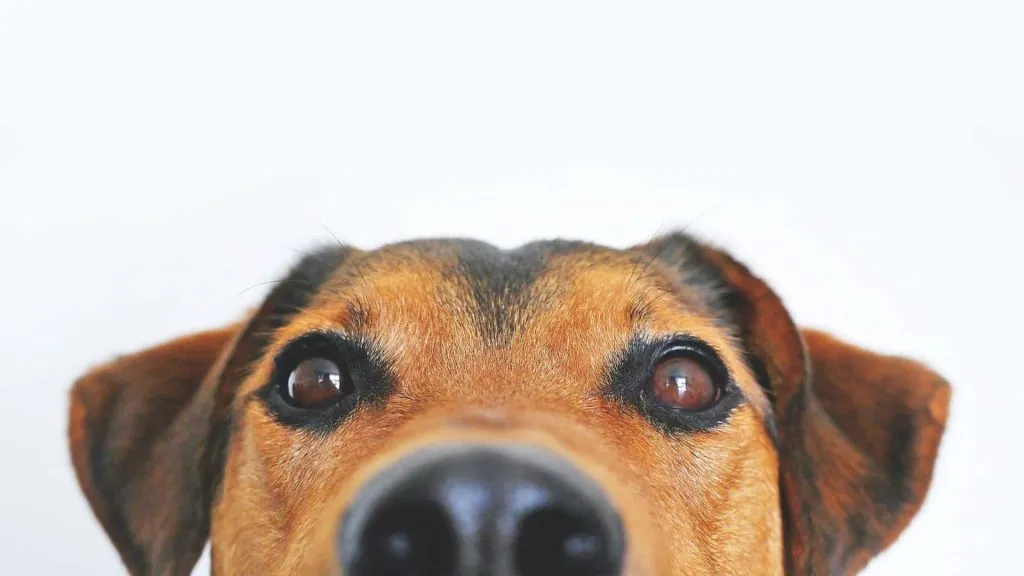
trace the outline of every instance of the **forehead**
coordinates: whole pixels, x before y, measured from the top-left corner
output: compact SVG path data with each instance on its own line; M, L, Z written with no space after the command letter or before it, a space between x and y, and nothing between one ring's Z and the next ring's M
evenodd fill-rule
M485 243L466 240L435 240L394 244L377 250L352 253L320 288L310 302L277 333L271 351L308 332L330 330L367 341L382 352L398 374L397 380L419 393L486 391L491 395L529 386L535 392L556 379L560 390L584 391L598 385L609 364L636 338L681 335L700 338L716 349L740 380L751 382L724 310L718 301L719 287L698 259L680 251L678 244L621 251L585 243L562 241L537 242L506 251ZM482 383L502 381L501 389L489 389Z
M481 348L503 348L527 336L536 336L538 327L552 329L567 323L579 329L591 324L626 330L653 328L668 314L676 323L686 317L688 327L698 329L717 322L719 330L728 331L711 300L712 291L688 285L654 253L617 250L580 242L552 241L532 243L513 250L503 250L485 243L468 240L428 240L391 245L376 250L352 254L327 280L297 319L299 325L321 321L342 322L347 332L380 336L399 331L410 340L430 339L441 333L458 337L451 342Z

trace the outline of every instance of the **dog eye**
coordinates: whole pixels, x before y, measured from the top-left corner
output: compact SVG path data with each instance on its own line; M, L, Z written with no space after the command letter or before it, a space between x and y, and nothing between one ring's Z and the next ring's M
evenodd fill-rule
M338 365L330 360L318 357L312 357L301 361L289 375L286 383L285 398L291 404L299 408L312 409L326 406L351 393L353 388Z
M719 400L722 388L713 375L715 371L708 368L706 362L699 354L688 351L678 351L668 355L657 364L647 385L646 394L652 399L666 408L688 412L698 412L708 409Z

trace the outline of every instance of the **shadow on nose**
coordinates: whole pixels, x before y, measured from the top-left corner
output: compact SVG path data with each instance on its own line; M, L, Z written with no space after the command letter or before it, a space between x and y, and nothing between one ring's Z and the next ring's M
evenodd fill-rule
M619 574L623 560L624 536L620 520L602 490L579 470L550 452L528 445L469 446L440 446L409 456L378 474L362 490L344 516L338 534L339 555L345 576L473 576L485 574L499 576L601 576Z

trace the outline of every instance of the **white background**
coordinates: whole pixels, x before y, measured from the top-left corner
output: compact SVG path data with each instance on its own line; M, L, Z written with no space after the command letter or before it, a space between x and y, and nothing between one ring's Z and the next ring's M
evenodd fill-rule
M616 6L595 2L362 2L184 2L0 0L0 249L1 253L0 540L5 574L117 574L120 564L74 483L65 444L66 389L91 364L178 334L235 319L304 248L335 236L364 247L415 236L477 236L507 247L538 237L563 236L625 246L684 224L731 249L775 285L799 322L829 329L862 345L923 358L955 384L952 418L927 506L900 541L870 567L869 574L1019 573L1024 385L1020 375L1024 168L1024 18L1020 2L624 2Z

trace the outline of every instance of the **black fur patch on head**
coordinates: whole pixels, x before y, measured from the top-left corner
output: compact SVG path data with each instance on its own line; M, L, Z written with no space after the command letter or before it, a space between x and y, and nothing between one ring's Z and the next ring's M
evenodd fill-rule
M538 292L535 288L536 281L546 270L549 259L554 255L588 250L594 247L590 244L560 240L530 243L513 250L503 250L486 243L468 240L452 240L450 246L455 249L456 261L450 273L458 281L465 284L470 294L473 307L470 311L482 337L489 345L500 346L507 345L521 325L531 316L544 308L548 295Z
M731 299L732 292L729 285L720 272L704 255L704 247L692 238L681 232L675 232L657 238L643 248L645 257L660 262L678 275L677 279L686 287L693 290L706 309L715 316L719 323L735 329L736 320Z

